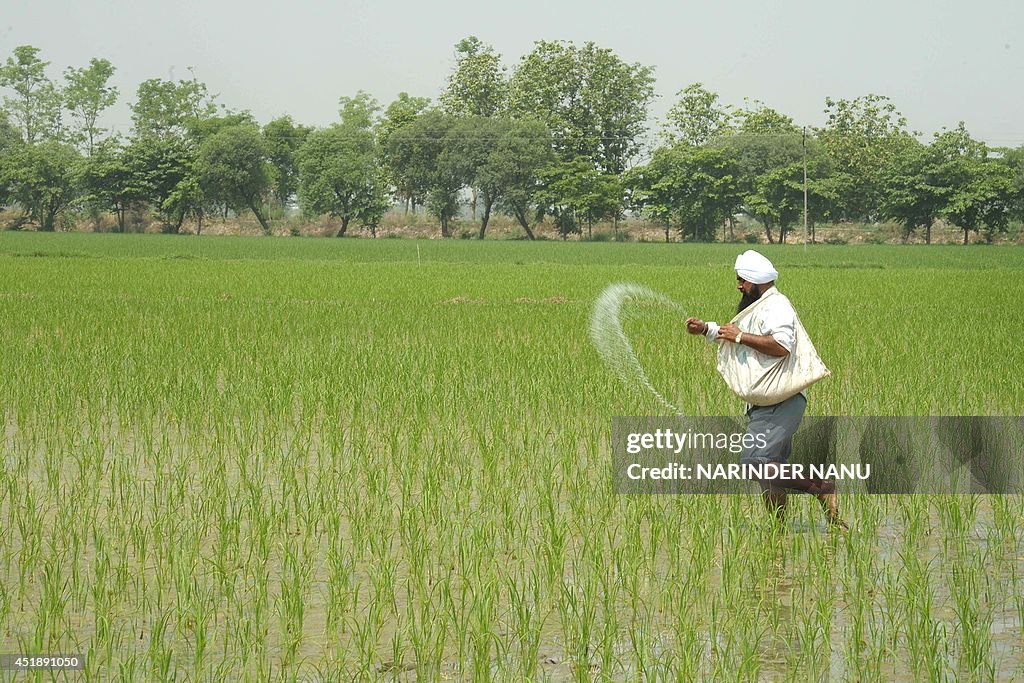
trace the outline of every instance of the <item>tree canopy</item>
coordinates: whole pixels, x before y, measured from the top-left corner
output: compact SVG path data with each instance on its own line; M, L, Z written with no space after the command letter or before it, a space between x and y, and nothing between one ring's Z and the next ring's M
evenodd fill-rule
M446 238L472 213L477 237L484 239L496 213L509 216L532 239L542 221L562 235L592 235L593 225L639 215L682 240L733 238L736 223L757 224L768 241L782 241L802 218L812 230L820 223L895 221L907 240L920 231L929 242L937 222L992 241L1024 215L1024 147L993 149L972 138L963 122L924 141L888 97L871 93L850 99L824 98L824 126L799 125L789 114L755 100L733 105L699 81L678 91L653 140L647 137L654 92L654 69L592 42L542 40L509 65L493 46L472 35L455 43L450 71L436 99L402 92L385 106L365 89L338 96L337 119L321 127L303 125L285 114L263 124L251 112L229 110L191 68L187 79L143 79L130 103L131 131L112 131L105 117L119 99L115 65L101 56L65 69L55 81L38 47L16 46L0 67L0 203L11 226L53 230L88 217L99 228L103 214L114 215L117 230L143 229L155 220L164 232L201 231L205 218L252 215L265 233L300 210L303 217L329 216L338 221L337 235L346 235L352 219L374 234L384 213L397 204L414 213L425 206Z

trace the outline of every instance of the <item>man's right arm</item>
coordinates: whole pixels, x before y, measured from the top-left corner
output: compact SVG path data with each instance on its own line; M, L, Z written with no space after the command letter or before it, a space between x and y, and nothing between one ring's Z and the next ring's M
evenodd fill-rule
M697 334L703 335L709 343L717 340L720 327L717 323L710 321L706 322L694 317L689 317L686 322L688 333L696 335Z

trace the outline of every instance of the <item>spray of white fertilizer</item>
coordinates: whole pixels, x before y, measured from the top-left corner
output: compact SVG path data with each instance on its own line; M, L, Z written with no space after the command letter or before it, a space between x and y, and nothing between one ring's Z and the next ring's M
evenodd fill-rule
M623 308L626 303L650 302L666 306L679 313L684 321L686 316L685 308L667 297L642 286L628 283L609 285L596 300L590 323L590 337L601 358L626 385L638 385L649 391L661 405L676 414L682 414L680 410L664 398L655 388L646 375L622 326Z

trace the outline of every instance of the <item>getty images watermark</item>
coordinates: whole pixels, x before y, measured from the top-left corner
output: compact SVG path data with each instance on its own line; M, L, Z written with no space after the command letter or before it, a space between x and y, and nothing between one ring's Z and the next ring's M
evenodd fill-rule
M1021 417L808 417L803 420L785 462L769 465L749 456L764 453L771 434L747 433L745 420L731 417L615 417L612 424L613 484L619 493L749 493L754 480L827 479L837 481L847 492L886 493L1021 493L1024 478L1024 421Z

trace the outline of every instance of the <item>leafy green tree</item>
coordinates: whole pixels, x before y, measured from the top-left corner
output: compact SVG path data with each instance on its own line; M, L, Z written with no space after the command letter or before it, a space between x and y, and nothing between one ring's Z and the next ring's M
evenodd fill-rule
M374 128L378 113L381 109L379 102L365 91L359 90L354 97L342 96L339 100L339 114L343 124L367 130Z
M15 97L4 97L4 106L9 111L25 142L31 144L41 140L57 138L60 134L62 98L60 91L46 74L46 68L50 64L39 59L39 49L29 45L15 47L13 54L0 69L0 86L13 90Z
M670 231L675 227L683 240L713 241L717 230L731 214L743 195L740 183L741 166L728 148L711 146L693 146L681 143L656 149L649 163L632 169L625 177L632 207L665 226L666 241L670 240Z
M10 188L11 197L39 226L40 230L49 232L55 230L57 217L79 200L81 194L79 178L82 158L74 147L55 140L44 140L38 143L20 145L9 160L5 176Z
M396 99L385 108L383 116L377 123L376 129L378 141L381 145L386 145L391 134L395 131L411 123L430 107L430 98L410 96L407 92L401 92Z
M376 131L379 146L384 152L380 160L382 176L395 188L395 194L404 205L407 213L411 205L414 210L417 199L412 186L412 180L401 175L391 162L389 139L396 130L410 124L430 106L430 98L410 96L407 92L400 92L397 99L387 106L381 119L377 122Z
M678 100L668 112L662 130L662 137L670 144L681 143L693 146L705 145L729 131L732 121L731 107L720 105L718 94L708 90L700 83L693 83L677 93Z
M457 173L470 186L475 219L475 208L478 197L482 199L483 209L478 239L483 239L494 204L502 190L500 174L491 173L491 160L508 128L512 125L510 121L483 116L471 115L453 117L452 129L447 136L450 156L457 166Z
M445 158L453 160L455 176L462 179L482 200L483 207L478 238L484 239L493 210L499 207L517 219L530 239L535 239L530 218L535 215L544 188L540 177L554 159L551 149L549 132L538 121L516 120L478 116L466 116L453 119L452 127L446 137Z
M194 203L189 193L182 191L182 187L194 187L196 175L196 151L193 145L183 137L168 135L144 135L133 138L123 152L123 159L131 175L126 184L152 208L163 225L164 232L178 233L187 215L194 212Z
M962 229L964 233L964 245L968 244L969 232L982 230L986 241L992 242L996 234L1006 231L1013 204L1014 187L1012 179L1004 167L994 163L969 162L970 177L968 182L956 188L950 197L944 213L945 217Z
M221 208L215 199L210 197L202 183L203 178L199 174L199 168L194 166L188 169L180 181L173 187L164 204L168 209L172 209L185 218L190 215L196 219L196 234L200 235L202 231L204 218L215 208ZM178 227L175 232L180 228L180 222Z
M1020 221L1024 221L1024 144L1016 148L1003 148L997 151L1002 155L1001 162L1008 170L1011 176L1014 189L1014 193L1011 211L1011 218Z
M127 212L133 204L142 202L146 199L145 187L137 184L138 178L129 165L126 150L113 141L106 141L95 146L92 154L83 160L81 182L86 201L98 207L102 210L113 212L117 220L118 232L125 232Z
M199 149L196 168L200 187L206 198L220 202L237 213L249 209L254 215L266 234L270 234L270 227L263 213L263 203L271 184L271 172L263 139L257 126L244 124L224 128L205 139Z
M543 170L555 161L551 141L551 135L543 123L533 120L516 120L505 130L496 148L479 170L477 182L481 184L492 184L499 189L495 202L498 208L516 219L530 240L535 240L534 226L543 216L541 175ZM480 237L482 238L486 226L482 226Z
M456 44L456 66L449 76L446 89L439 98L441 109L447 113L457 117L475 117L478 123L473 126L486 125L479 122L506 116L508 93L508 78L505 68L501 63L501 57L491 46L484 43L474 36L470 36ZM470 188L472 217L476 220L479 195L479 183L473 183ZM484 210L482 233L486 230L493 198L483 196ZM480 136L474 136L475 141L482 142Z
M888 170L916 141L906 127L906 121L887 97L870 94L851 100L826 98L826 110L827 120L825 126L817 132L817 137L824 147L830 159L833 176L833 185L839 198L837 209L840 218L870 220L878 215L882 204Z
M946 201L941 214L964 231L964 245L969 243L969 233L984 231L985 240L991 242L997 234L1006 230L1013 206L1016 190L1012 171L1006 165L989 158L989 150L985 144L972 138L961 121L956 128L938 133L931 145L931 151L939 169L939 178L946 191Z
M599 173L589 159L578 158L571 161L559 160L540 170L539 175L541 186L537 193L538 212L541 216L547 215L552 218L560 236L565 240L569 235L582 233L577 216L577 205L582 202L586 186L590 184Z
M186 141L197 149L204 141L225 129L243 126L258 129L258 125L252 114L246 110L241 112L224 112L218 115L190 118L187 124L185 135Z
M296 154L311 132L312 128L299 124L295 124L289 116L283 116L269 122L263 129L263 137L267 147L268 159L274 170L272 194L282 208L297 194L299 182L299 174Z
M730 134L719 136L711 144L728 150L738 161L743 180L748 189L752 189L755 178L773 169L800 162L803 157L803 134L791 118L765 107L755 110L743 110L736 113L735 118L738 124Z
M744 207L764 225L769 242L773 241L772 228L777 226L779 243L784 243L788 232L803 213L803 165L794 163L789 165L773 168L755 178L753 190L744 199Z
M10 123L6 112L0 111L0 208L8 206L11 201L11 184L9 173L18 148L23 144L19 132Z
M510 81L510 110L515 117L539 119L551 131L558 157L571 165L579 158L588 160L603 173L621 174L641 150L641 138L646 130L649 105L654 96L652 68L636 63L630 64L623 61L612 51L589 42L580 48L570 42L537 41L533 50L520 61Z
M327 214L340 220L339 237L346 234L351 220L355 219L374 229L387 206L385 185L380 176L375 138L369 129L350 123L342 123L311 133L297 153L299 172L299 197L305 211L317 215Z
M802 215L804 208L804 158L807 162L808 227L813 231L816 222L833 218L836 212L837 192L828 157L817 138L796 126L792 118L754 100L731 114L732 126L719 134L709 144L729 151L738 163L741 200L737 207L761 223L768 241L775 241L775 229L781 242L794 224Z
M65 83L63 92L65 105L76 125L72 138L75 143L84 146L86 155L92 155L98 137L107 131L98 126L98 119L102 112L117 102L118 89L108 84L116 69L108 60L92 58L88 67L79 69L69 68L64 71Z
M520 212L512 206L520 202L531 203L526 197L537 188L539 171L551 161L550 137L541 123L528 121L516 121L479 116L466 116L456 120L449 137L452 157L460 167L458 172L482 199L483 209L478 238L484 238L493 209L507 196L512 200L503 206L510 208L531 239L533 235L528 219L523 223L528 214L524 206Z
M819 144L814 146L809 144L808 174L807 188L808 200L808 225L810 232L809 238L812 244L816 239L816 224L826 221L835 221L839 202L839 197L833 186L830 163ZM809 143L812 139L808 136Z
M496 117L504 114L507 105L508 91L508 79L505 67L501 63L501 56L491 46L484 43L474 36L470 36L456 43L456 65L449 77L446 88L439 98L443 111L458 116Z
M617 223L622 214L624 203L624 186L620 175L599 172L596 176L588 174L583 190L575 207L577 216L587 227L587 239L593 239L593 224L603 220L610 220Z
M205 84L198 81L193 74L191 79L174 82L161 79L150 79L142 82L138 88L136 101L131 105L133 125L136 136L153 135L175 135L183 137L188 134L197 121L214 117L217 112L215 97L210 95Z
M451 237L450 223L457 214L459 206L459 192L468 182L465 163L459 158L452 133L457 119L438 110L432 110L419 115L410 123L391 132L388 138L386 152L390 167L412 196L425 196L427 208L440 221L442 237Z
M592 227L595 222L607 218L616 218L623 205L623 188L619 177L603 172L586 159L578 159L571 162L555 162L540 170L539 175L541 187L537 193L540 210L553 218L563 240L571 234L581 234L583 225L587 226L588 238L592 238Z
M915 141L916 145L909 145L888 169L885 179L885 191L882 196L881 215L900 223L905 240L919 228L925 229L926 243L930 244L933 225L943 212L949 193L943 177L942 162L936 148L920 144Z

